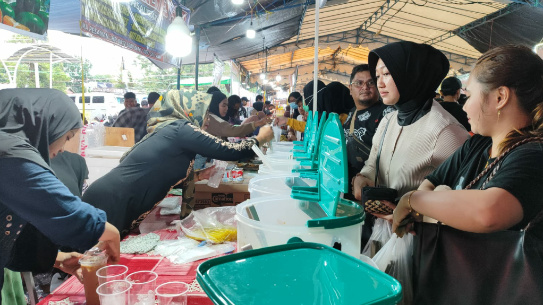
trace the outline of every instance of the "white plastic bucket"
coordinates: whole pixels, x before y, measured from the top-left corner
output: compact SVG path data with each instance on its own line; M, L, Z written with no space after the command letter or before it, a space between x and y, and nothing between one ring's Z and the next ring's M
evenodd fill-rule
M344 226L339 223L343 220L338 219L338 225L331 229L326 229L322 227L307 227L306 222L311 219L325 217L324 213L316 203L298 200L286 196L250 199L236 206L237 233L237 249L255 249L277 245L286 244L290 238L297 237L306 242L314 242L341 249L341 251L359 259L360 254L361 232L363 221L358 223ZM255 210L259 221L249 218L248 210L252 215Z
M268 174L291 173L293 169L297 169L301 167L299 161L286 159L288 160L283 160L272 159L270 162L271 168L263 164L262 163L259 167L258 173L261 174Z
M316 181L312 179L307 179L299 178L299 173L285 173L283 174L278 174L260 175L251 179L249 182L248 190L252 199L257 198L282 195L286 196L290 196L292 187L293 185L302 186L316 186Z

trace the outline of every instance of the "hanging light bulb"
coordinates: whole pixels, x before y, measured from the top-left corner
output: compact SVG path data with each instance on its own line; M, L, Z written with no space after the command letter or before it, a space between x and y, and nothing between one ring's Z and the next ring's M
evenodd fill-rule
M282 78L281 75L278 74L275 79L276 79L277 82L281 81Z
M250 39L251 39L255 38L256 32L253 28L253 24L251 20L250 27L251 28L247 29L246 33L246 37Z
M192 37L190 36L190 32L185 22L181 17L177 16L168 27L166 35L165 40L166 51L175 57L182 57L186 56L191 53L192 49Z
M260 79L264 80L266 77L265 73L261 73L260 75Z
M244 1L242 0L232 0L232 2L233 4L238 5L243 4Z

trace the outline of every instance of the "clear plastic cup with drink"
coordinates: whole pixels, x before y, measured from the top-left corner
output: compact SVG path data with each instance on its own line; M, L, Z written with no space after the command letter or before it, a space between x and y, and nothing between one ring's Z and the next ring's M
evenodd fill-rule
M83 280L86 302L87 305L100 305L100 300L97 291L99 284L98 278L96 272L107 264L107 255L101 250L97 248L93 248L93 249L86 251L83 257L79 261L82 271Z

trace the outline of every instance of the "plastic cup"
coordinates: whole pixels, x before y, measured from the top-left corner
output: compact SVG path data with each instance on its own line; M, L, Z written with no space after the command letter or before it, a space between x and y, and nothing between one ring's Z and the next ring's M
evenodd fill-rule
M158 301L158 305L187 305L187 294L189 290L189 285L183 282L168 282L158 286L155 291L157 296Z
M117 280L123 280L126 276L128 269L129 268L123 265L110 265L100 268L96 273L96 274L98 278L99 285L101 285L107 282Z
M282 132L280 127L276 126L273 126L272 128L274 135L275 142L280 142L280 140L281 132Z
M226 161L217 160L216 159L214 163L215 167L213 169L211 174L208 180L208 186L215 188L219 188L218 187L221 181L222 180L228 164Z
M130 300L132 305L155 305L155 296L156 280L158 276L157 273L150 271L140 271L129 274L126 278L132 285L130 292Z
M87 305L100 305L99 297L97 293L97 289L99 285L98 278L96 274L98 270L107 265L107 257L105 253L98 251L100 250L92 249L87 251L83 257L79 261L82 271L83 280L86 302Z
M130 305L131 303L129 300L129 292L131 288L131 283L125 280L113 280L100 285L96 291L99 296L100 304L103 305Z

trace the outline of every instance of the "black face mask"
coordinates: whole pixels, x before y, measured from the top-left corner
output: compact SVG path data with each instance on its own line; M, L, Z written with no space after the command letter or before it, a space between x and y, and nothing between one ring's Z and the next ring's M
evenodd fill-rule
M448 72L450 67L449 62L444 54L432 46L405 41L390 44L374 50L369 53L368 61L372 77L375 77L375 71L378 59L381 59L389 70L401 97L394 107L398 110L397 116L399 125L406 126L415 122L431 110L432 103L435 92L441 82Z

